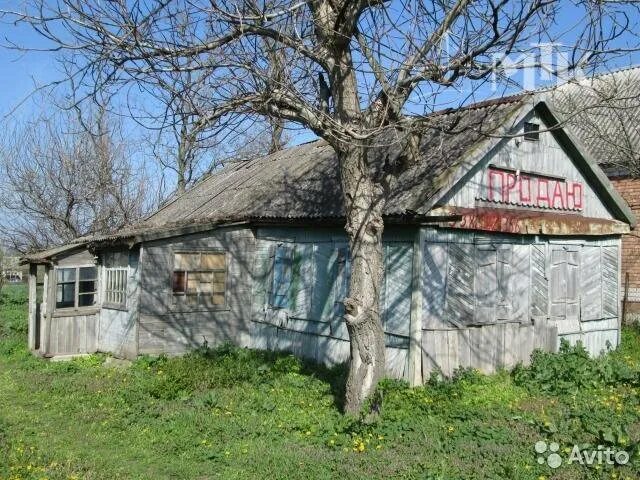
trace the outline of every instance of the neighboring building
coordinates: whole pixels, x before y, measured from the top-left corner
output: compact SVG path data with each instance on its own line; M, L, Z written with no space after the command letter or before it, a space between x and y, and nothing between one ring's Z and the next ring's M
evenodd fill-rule
M385 212L385 272L381 308L387 348L388 374L418 384L437 368L447 375L460 366L473 366L487 372L527 360L535 347L555 351L561 338L583 342L593 355L619 343L621 235L636 223L632 213L595 162L564 129L545 131L558 122L542 97L518 95L431 116L431 121L445 130L454 127L463 133L451 134L436 130L421 140L422 160L392 182ZM178 354L206 343L212 346L228 341L248 347L284 350L330 364L348 360L349 344L341 308L350 272L337 163L331 148L320 140L243 163L232 164L209 177L141 223L113 235L82 238L73 243L27 257L31 272L29 347L45 357L102 351L129 358L142 354ZM42 306L36 304L35 275L39 264L46 270ZM394 151L381 152L393 167Z
M5 280L9 282L14 283L22 282L23 278L23 274L22 270L20 266L20 258L13 256L7 256L2 259L0 274Z
M594 78L568 83L554 90L551 101L556 114L567 119L568 127L582 143L583 149L589 151L593 158L598 160L602 168L637 217L640 213L640 67L633 67L601 75ZM621 292L623 299L623 308L627 322L640 320L640 239L636 232L624 236L622 242L622 277Z

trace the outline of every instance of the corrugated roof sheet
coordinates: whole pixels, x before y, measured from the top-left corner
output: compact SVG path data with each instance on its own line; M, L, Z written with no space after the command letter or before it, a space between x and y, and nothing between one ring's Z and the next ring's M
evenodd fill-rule
M40 259L84 243L123 239L191 226L195 229L232 222L262 219L322 219L343 217L343 209L337 159L330 145L321 139L248 161L232 163L202 180L184 194L173 199L142 222L109 235L99 235L77 239L71 246L57 247L30 257ZM385 212L388 216L403 215L409 211L424 213L424 207L442 191L452 173L487 141L487 135L503 125L528 102L532 107L537 94L524 93L518 95L488 100L461 109L438 112L424 119L433 127L421 140L421 158L419 163L392 180L389 189ZM620 161L620 145L631 140L630 151L640 152L640 68L631 68L594 78L571 82L542 92L542 96L550 103L555 114L565 119L569 128L596 161L607 165ZM392 137L398 133L388 131L380 134L375 155L381 157L372 163L393 169L394 163L399 161L397 144Z
M567 122L567 126L574 134L595 160L599 162L608 174L615 175L617 169L621 175L628 173L627 167L631 158L640 167L640 67L632 67L590 78L580 79L568 82L550 91L547 100L558 117ZM640 174L640 171L631 173Z

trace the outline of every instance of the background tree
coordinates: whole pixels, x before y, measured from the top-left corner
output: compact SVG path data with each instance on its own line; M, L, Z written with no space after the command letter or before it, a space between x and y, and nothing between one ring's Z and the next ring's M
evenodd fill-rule
M87 234L109 232L138 220L146 210L145 183L131 163L131 147L124 139L120 123L101 107L82 115L75 110L57 111L53 114L40 116L6 133L0 143L0 229L4 241L21 253L62 243Z
M5 13L13 20L31 25L58 49L68 49L84 56L77 73L89 79L96 75L136 83L169 71L206 69L212 95L208 120L218 120L232 114L256 114L302 125L329 142L337 155L345 212L345 225L352 265L348 296L344 299L345 319L351 342L350 366L346 391L346 411L357 411L385 371L384 337L379 312L379 296L383 269L382 236L384 228L383 214L392 182L418 160L421 135L430 127L429 120L414 115L465 102L489 76L508 81L500 67L513 54L525 59L510 68L539 63L533 43L564 41L572 46L566 52L570 67L592 64L610 55L628 39L632 3L538 0L511 2L506 0L452 1L307 0L229 1L180 0L161 2L108 2L69 0L34 0L25 12ZM383 158L377 154L383 144L401 160L391 175L381 171ZM173 27L186 10L193 27L186 38ZM284 70L276 79L272 74L274 50L285 59ZM567 18L577 19L573 25L567 25Z

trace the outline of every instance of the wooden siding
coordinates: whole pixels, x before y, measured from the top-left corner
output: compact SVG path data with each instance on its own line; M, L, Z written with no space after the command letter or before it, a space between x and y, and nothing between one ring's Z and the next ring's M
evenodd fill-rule
M251 345L255 348L288 351L300 356L329 364L341 363L349 359L349 346L348 335L342 315L341 301L345 291L344 253L346 249L346 239L342 231L335 229L312 231L283 228L259 229L255 253L255 277L253 293ZM387 351L387 371L390 376L404 378L408 376L409 325L411 302L413 232L398 229L386 235L384 248L385 274L381 296L381 314L384 328ZM282 242L294 250L294 268L299 273L291 280L291 287L294 297L287 308L274 308L268 300L273 278L274 247Z
M472 208L479 205L478 199L483 197L485 169L490 165L512 169L517 171L521 170L565 178L569 180L582 182L584 187L584 207L581 214L586 217L594 218L613 219L613 217L596 192L587 182L571 159L556 140L552 132L540 132L538 141L529 141L519 137L504 140L470 171L469 175L460 183L458 187L453 189L442 199L437 203L451 206ZM534 118L528 121L543 122ZM521 124L518 128L523 129Z
M232 342L244 346L249 346L249 320L251 316L251 295L254 253L254 236L249 228L229 228L145 244L141 262L141 284L138 329L138 354L180 354L204 344L214 346L226 342ZM222 306L200 305L180 305L175 302L171 289L171 278L173 270L173 255L175 251L196 251L216 250L227 252L227 265L226 304Z
M66 316L52 316L51 321L50 333L47 351L48 355L70 355L92 353L97 352L98 322L98 314L90 315Z
M458 368L475 368L486 374L493 373L502 368L514 367L518 362L527 364L534 349L540 349L548 351L555 351L557 347L557 331L555 327L545 322L539 322L535 325L522 325L518 323L495 324L478 327L459 328L446 330L423 330L423 358L422 363L423 381L427 381L433 372L451 377Z
M492 332L493 326L519 324L524 327L543 324L556 329L559 342L562 337L574 343L580 339L592 355L598 355L610 342L613 347L617 346L618 288L618 255L620 239L613 237L573 239L560 239L538 236L494 235L428 228L423 246L423 315L422 324L425 331L475 330L486 325Z
M138 352L137 339L138 305L140 290L140 250L129 251L125 250L121 252L127 266L126 295L126 304L124 308L116 308L102 307L100 314L98 341L98 350L103 352L110 353L117 357L130 358L135 358ZM103 286L100 291L105 291Z

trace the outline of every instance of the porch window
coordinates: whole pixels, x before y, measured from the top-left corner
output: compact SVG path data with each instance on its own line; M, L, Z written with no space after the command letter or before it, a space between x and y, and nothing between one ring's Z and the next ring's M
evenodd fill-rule
M214 305L225 305L226 277L226 256L224 252L190 252L188 253L176 253L174 257L174 267L172 279L172 291L174 296L184 296L190 300L210 302Z
M97 281L97 271L96 267L73 267L69 268L56 268L56 308L73 308L94 306L95 300Z
M124 308L126 307L126 299L128 268L105 268L105 294L104 301L106 305Z

